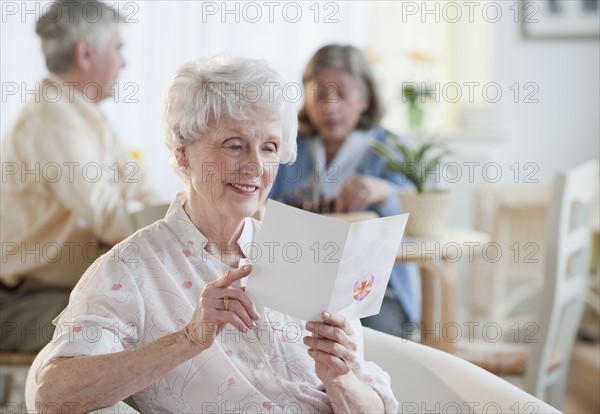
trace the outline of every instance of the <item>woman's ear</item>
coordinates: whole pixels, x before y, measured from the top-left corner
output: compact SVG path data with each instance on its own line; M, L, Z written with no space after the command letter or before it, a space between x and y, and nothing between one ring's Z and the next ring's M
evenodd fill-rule
M187 169L190 167L188 158L187 157L187 152L185 147L180 147L175 149L175 155L177 162L178 167L181 169Z

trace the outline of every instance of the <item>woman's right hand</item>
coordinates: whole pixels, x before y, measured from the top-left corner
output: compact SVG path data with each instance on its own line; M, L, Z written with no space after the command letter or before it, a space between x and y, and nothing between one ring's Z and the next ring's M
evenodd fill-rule
M384 179L375 176L359 175L355 175L344 183L334 200L335 212L341 212L364 211L372 204L376 204L385 202L389 196L390 192L390 184Z
M194 345L200 346L202 350L209 348L226 324L231 324L239 330L244 333L253 328L260 316L243 289L231 287L235 282L249 275L252 269L251 265L245 265L240 268L225 272L218 279L205 285L200 295L197 307L189 323L182 331L185 338Z
M239 268L226 272L213 282L207 284L201 292L197 306L190 321L183 330L162 337L130 350L91 356L67 358L60 358L44 367L39 374L36 401L41 406L58 405L63 412L73 412L74 407L77 412L84 406L86 412L109 406L149 386L177 366L190 359L211 346L217 336L226 324L230 323L243 332L254 326L254 321L259 319L259 315L242 288L231 287L235 282L248 275L252 269L249 264ZM229 299L227 312L223 299L226 295Z

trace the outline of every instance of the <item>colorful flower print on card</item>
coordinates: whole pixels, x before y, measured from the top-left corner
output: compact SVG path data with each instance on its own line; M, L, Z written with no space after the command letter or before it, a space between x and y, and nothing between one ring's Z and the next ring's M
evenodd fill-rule
M361 301L368 296L374 283L375 278L371 274L368 280L365 278L358 280L354 285L353 294L353 298L357 301Z

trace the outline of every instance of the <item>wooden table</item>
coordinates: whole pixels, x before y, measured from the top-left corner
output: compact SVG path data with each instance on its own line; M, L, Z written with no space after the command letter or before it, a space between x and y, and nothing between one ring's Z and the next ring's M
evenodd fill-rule
M459 229L449 229L439 237L431 238L419 238L405 236L402 243L396 259L396 263L415 263L420 267L422 284L423 305L422 319L420 330L422 343L445 351L450 353L454 353L454 343L460 336L459 328L463 330L467 327L457 327L456 316L456 277L457 263L462 260L474 261L476 255L481 253L490 239L487 234L475 231ZM439 285L440 297L439 306L436 306L436 284Z
M474 261L476 256L482 253L490 239L488 234L471 230L450 228L438 237L411 237L405 235L396 259L396 263L415 263L420 267L422 286L422 319L420 327L421 342L427 345L454 354L454 341L459 339L460 333L457 329L456 312L456 281L457 265L459 261L464 260ZM332 213L324 215L352 222L360 221L379 217L373 212L367 211L352 213ZM467 326L460 326L462 333L466 333ZM436 300L436 290L440 292L440 298Z

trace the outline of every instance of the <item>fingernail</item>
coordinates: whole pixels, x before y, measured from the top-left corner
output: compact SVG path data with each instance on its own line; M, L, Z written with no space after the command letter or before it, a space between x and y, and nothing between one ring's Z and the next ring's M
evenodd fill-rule
M306 328L310 330L314 328L315 324L312 322L307 322L306 324Z
M245 271L250 269L250 265L247 264L243 266L243 270Z
M325 319L330 319L331 317L330 313L326 312L323 313Z
M257 308L253 308L253 311L255 315L255 319L254 317L255 320L260 320L261 316L260 315L256 309Z

